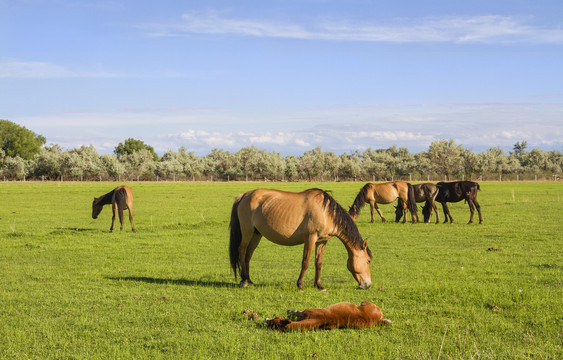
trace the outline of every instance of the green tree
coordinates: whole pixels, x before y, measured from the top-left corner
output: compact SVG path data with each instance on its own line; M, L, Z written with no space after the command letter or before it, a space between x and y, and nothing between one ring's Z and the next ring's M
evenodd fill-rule
M448 140L438 140L431 143L428 153L430 162L433 168L436 173L445 175L447 180L451 180L453 175L458 175L463 169L463 159L462 155L465 151L461 145L457 145L453 139Z
M152 156L154 161L158 161L158 156L154 150L152 146L145 144L142 140L138 140L133 138L127 138L123 143L119 143L117 147L114 149L114 153L118 156L121 157L125 155L130 155L141 150L147 150Z
M40 152L42 146L45 144L46 140L43 136L36 134L32 131L24 127L7 120L0 120L0 146L6 156L13 157L18 156L25 160L31 160L34 156Z
M514 144L513 151L514 153L517 157L521 158L526 154L527 144L528 146L527 141L523 141L520 143L521 142L517 142Z

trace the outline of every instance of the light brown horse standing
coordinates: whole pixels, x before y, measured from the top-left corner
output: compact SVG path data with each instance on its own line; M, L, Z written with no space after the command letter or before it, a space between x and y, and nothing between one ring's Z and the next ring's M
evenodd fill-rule
M110 230L111 233L114 228L116 213L118 213L120 222L120 230L123 230L123 210L128 208L129 214L129 218L133 232L135 232L132 215L133 207L133 197L131 188L127 186L118 186L113 190L106 194L94 199L92 206L92 218L96 219L102 210L104 205L111 204L113 212L112 223Z
M389 204L399 198L398 206L403 212L404 218L403 223L406 223L407 211L411 211L411 217L413 224L415 220L418 211L414 196L413 188L411 184L403 181L395 181L378 184L374 183L368 183L361 189L349 210L350 215L355 221L359 215L360 210L366 202L370 204L371 216L371 222L374 223L374 208L381 218L382 222L386 222L386 219L383 215L377 204Z
M359 306L348 302L343 302L332 305L326 308L318 308L308 309L304 311L287 311L289 316L295 318L295 321L285 318L278 317L271 319L266 319L265 324L271 329L275 329L281 331L291 331L300 330L305 331L315 329L354 328L365 328L380 324L384 325L391 324L391 320L383 319L381 308L367 301L363 301Z
M304 244L301 272L297 281L298 288L302 290L304 277L313 248L315 246L315 286L321 290L325 290L321 283L320 276L324 250L327 241L334 236L340 239L348 251L347 267L363 290L372 286L369 265L373 255L362 238L356 225L341 206L325 191L318 189L311 189L297 193L266 189L257 189L237 196L232 208L230 227L230 262L236 278L238 272L241 277L240 287L245 287L252 283L249 274L249 264L254 251L263 236L276 244L291 246Z

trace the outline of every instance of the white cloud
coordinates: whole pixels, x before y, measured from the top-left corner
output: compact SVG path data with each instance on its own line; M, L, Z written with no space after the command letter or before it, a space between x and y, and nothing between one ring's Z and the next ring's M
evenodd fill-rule
M361 41L374 42L407 43L429 42L434 43L545 43L563 44L563 30L559 28L544 28L524 23L522 19L516 17L495 15L471 16L428 17L420 19L406 19L377 23L334 19L310 22L305 25L295 23L274 21L262 19L240 19L223 17L213 12L184 14L179 23L154 25L149 26L153 36L183 36L189 34L231 35L240 36L317 40Z
M123 75L114 74L99 70L100 71L83 71L70 69L53 63L34 61L0 61L0 78L75 78L106 78L123 77Z

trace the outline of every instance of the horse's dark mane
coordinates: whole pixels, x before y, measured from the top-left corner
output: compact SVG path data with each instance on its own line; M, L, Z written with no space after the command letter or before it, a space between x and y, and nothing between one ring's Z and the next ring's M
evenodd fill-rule
M115 189L108 193L97 198L94 204L95 205L102 205L111 204L113 195L115 191Z
M323 193L323 207L327 209L327 212L331 215L334 222L340 230L340 234L345 236L349 245L359 250L363 249L364 242L356 224L350 216L342 206L338 204L336 200L326 191L321 189L310 189L313 190L317 190ZM372 254L368 246L366 249L370 258L372 258Z
M348 214L352 216L356 215L359 215L360 210L364 205L366 203L367 193L370 183L366 183L362 188L356 197L352 205L349 210Z

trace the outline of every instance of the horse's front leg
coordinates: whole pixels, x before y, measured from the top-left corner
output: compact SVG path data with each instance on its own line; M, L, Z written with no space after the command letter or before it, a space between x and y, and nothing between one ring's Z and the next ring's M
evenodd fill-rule
M432 209L433 209L436 215L436 224L440 224L439 211L435 202L433 200L432 202L432 206L430 214L432 213ZM430 218L429 219L430 221Z
M316 246L315 257L315 285L320 291L324 292L328 291L321 285L321 270L326 242L317 242Z
M453 219L450 212L446 202L442 202L442 205L444 213L445 219L444 223L447 223L448 221L448 217L449 215L450 223L453 224Z
M377 206L375 203L370 201L370 209L371 219L371 223L374 223L374 208L378 207ZM379 209L377 210L378 212L379 214Z
M383 215L381 211L377 205L377 203L374 203L374 206L377 212L381 218L382 222L386 222L386 218ZM373 210L372 213L372 224L374 221L373 214Z
M298 279L297 282L298 289L301 291L303 290L303 282L304 276L309 264L309 260L312 252L313 247L313 243L314 245L316 241L316 236L312 235L309 235L309 238L304 242L304 246L301 271Z

